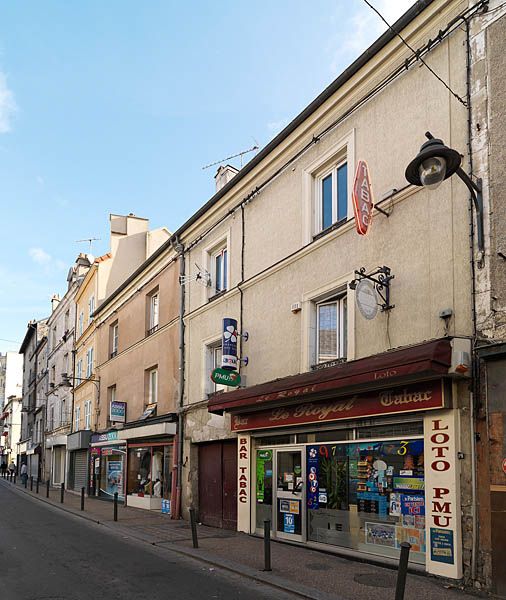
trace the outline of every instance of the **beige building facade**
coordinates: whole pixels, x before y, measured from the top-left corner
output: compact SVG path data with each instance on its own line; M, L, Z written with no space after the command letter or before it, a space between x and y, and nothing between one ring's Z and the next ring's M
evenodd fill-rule
M441 85L395 36L387 32L229 182L176 233L184 249L184 425L181 457L183 508L197 507L203 523L260 533L264 518L270 518L274 537L345 554L379 557L387 562L398 561L400 543L409 540L412 544L411 560L415 568L455 579L469 578L474 554L472 508L474 455L469 387L471 339L473 335L468 203L465 186L450 179L434 191L407 185L404 173L429 131L467 157L466 32L452 25L467 8L466 2L418 2L397 25L434 71L443 74L452 91ZM242 389L226 391L209 377L221 363L224 318L235 319ZM352 191L358 161L367 161L376 205L367 236L357 234ZM388 278L389 302L373 291L380 309L374 319L366 319L357 308L356 286L364 276Z

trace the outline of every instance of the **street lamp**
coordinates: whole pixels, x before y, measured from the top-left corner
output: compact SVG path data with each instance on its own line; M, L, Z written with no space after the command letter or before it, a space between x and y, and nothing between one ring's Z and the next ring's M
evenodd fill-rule
M455 150L446 146L441 139L434 138L430 132L426 132L427 141L422 145L418 154L408 165L405 172L405 176L408 182L417 186L423 186L429 189L435 189L445 180L455 174L465 183L469 190L475 207L477 219L477 245L482 257L484 252L483 203L481 178L474 182L461 168L461 155Z

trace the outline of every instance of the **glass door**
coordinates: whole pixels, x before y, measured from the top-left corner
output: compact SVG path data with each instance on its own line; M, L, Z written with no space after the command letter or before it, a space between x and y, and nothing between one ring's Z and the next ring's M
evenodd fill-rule
M304 488L302 454L302 448L291 448L290 450L276 450L276 478L275 523L276 537L298 541L302 541Z

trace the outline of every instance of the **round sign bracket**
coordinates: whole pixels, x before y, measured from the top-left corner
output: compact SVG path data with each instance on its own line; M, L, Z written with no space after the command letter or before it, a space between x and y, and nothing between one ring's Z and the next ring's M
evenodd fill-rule
M359 270L355 270L355 278L349 284L350 289L357 290L357 295L359 291L358 287L361 281L368 281L370 285L368 287L369 291L373 288L375 293L377 293L382 302L378 302L378 306L380 307L382 312L388 311L396 306L390 303L390 282L395 276L391 274L390 268L386 266L376 268L372 273L366 273L366 268L362 266ZM362 314L367 318L372 319L375 315L368 317L362 311L359 303L359 308ZM367 302L371 315L372 311L371 302ZM367 293L365 283L362 287L364 294ZM369 310L364 309L366 313Z

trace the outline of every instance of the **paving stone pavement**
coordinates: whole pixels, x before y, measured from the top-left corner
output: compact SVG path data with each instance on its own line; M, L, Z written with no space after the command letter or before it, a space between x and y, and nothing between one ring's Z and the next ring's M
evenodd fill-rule
M18 480L15 486L21 493L27 493L64 510L101 524L113 530L119 535L199 558L209 564L223 567L251 578L260 580L291 591L302 597L319 599L362 600L395 599L396 570L344 558L331 554L289 544L273 542L271 546L272 560L272 573L263 572L263 539L237 532L218 529L202 525L198 526L199 549L193 549L190 525L185 521L173 521L168 515L118 505L118 522L113 521L113 506L111 502L85 497L85 512L80 511L80 495L65 491L64 504L60 504L60 490L52 488L47 499L45 485L39 487L39 494L30 491L30 485L25 489ZM453 600L484 596L462 590L430 576L408 573L405 600ZM2 479L3 485L13 485Z

